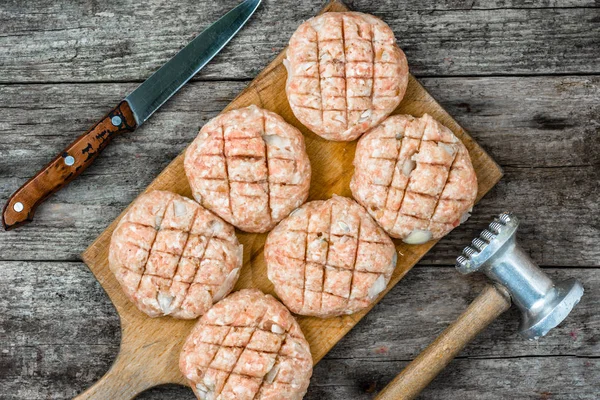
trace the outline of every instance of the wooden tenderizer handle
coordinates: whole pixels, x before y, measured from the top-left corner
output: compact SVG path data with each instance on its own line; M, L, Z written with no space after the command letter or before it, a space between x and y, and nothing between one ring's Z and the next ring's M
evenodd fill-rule
M450 362L454 357L484 329L501 314L510 308L511 302L508 292L502 287L487 285L483 291L469 306L462 315L439 335L434 341L379 393L376 400L406 400L415 398Z

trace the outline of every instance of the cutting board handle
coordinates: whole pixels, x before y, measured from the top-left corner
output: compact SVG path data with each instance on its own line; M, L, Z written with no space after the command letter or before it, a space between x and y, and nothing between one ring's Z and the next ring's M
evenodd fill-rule
M510 297L506 289L492 285L487 285L483 291L469 306L458 319L447 328L391 382L377 395L376 400L405 400L414 399L452 360L461 350L502 313L510 308L511 302Z
M75 398L75 400L131 400L143 391L155 386L169 383L182 385L186 383L179 370L179 355L188 331L192 328L195 321L183 320L173 320L168 325L164 323L164 318L149 318L124 299L120 297L119 304L125 303L125 307L117 307L121 318L121 325L122 333L120 350L112 366L102 378L87 390ZM119 286L115 279L111 276L111 284ZM119 296L123 296L119 288ZM105 281L97 275L100 281ZM108 286L108 281L103 283Z

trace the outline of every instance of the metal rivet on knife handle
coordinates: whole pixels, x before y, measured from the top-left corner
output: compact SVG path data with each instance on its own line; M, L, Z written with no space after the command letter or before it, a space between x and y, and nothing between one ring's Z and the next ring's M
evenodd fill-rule
M70 156L68 156L64 158L64 162L67 166L71 166L74 165L75 161L75 159L74 157L69 155Z
M115 126L117 127L121 125L122 121L122 119L118 116L113 116L111 120L111 123Z

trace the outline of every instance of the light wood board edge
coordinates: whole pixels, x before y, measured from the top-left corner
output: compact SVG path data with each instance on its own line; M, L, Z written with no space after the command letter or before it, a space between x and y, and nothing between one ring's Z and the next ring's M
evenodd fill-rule
M186 384L178 369L178 354L187 333L196 321L181 321L169 317L154 319L147 317L128 301L108 267L107 257L111 234L128 208L119 215L82 255L82 259L90 268L110 298L121 318L122 339L120 352L115 363L107 375L123 376L123 394L137 392L162 383ZM411 99L410 103L403 102L397 111L418 116L422 115L423 109L452 130L463 142L469 151L479 182L477 202L502 178L502 170L492 159L429 94L411 75L405 99ZM311 347L315 364L418 262L438 241L433 241L419 246L409 246L396 242L398 250L403 254L388 286L373 305L367 309L352 315L324 320L301 316L297 317L301 326L317 323L327 332L335 331L335 335L306 335ZM252 104L262 105L261 92L267 89L269 76L281 73L285 49L251 82L247 88L226 107L224 111ZM179 179L183 174L183 152L171 162L143 192L166 188L191 198L191 192L186 180ZM332 1L320 12L347 11L340 1ZM141 383L132 386L134 379Z

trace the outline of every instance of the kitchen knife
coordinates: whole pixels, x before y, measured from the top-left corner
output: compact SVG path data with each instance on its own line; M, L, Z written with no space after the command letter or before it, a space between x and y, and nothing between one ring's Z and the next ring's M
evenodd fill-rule
M262 0L245 0L201 33L177 54L152 75L95 125L72 143L39 172L14 193L7 201L2 214L2 222L6 231L31 221L37 206L80 174L90 165L116 134L135 131L159 108L213 58L243 26L259 6Z

